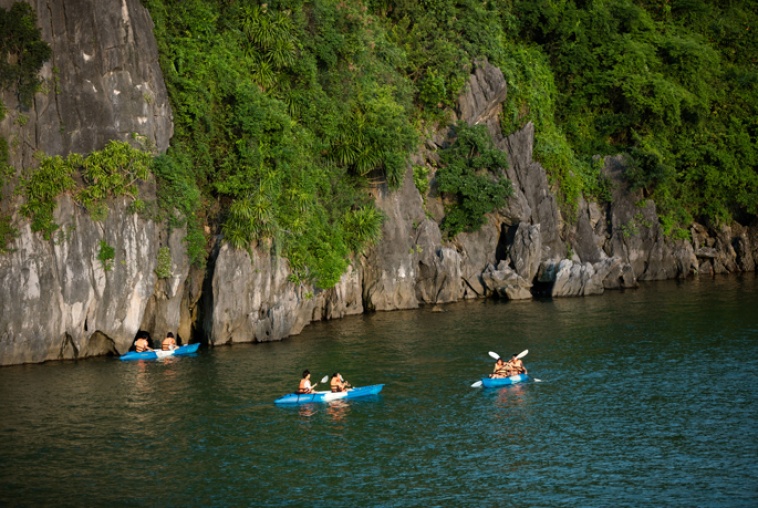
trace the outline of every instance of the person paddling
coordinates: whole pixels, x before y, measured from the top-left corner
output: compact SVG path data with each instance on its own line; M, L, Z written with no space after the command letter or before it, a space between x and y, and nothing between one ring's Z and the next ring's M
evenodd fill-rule
M330 382L331 392L342 392L347 390L347 388L351 387L350 384L343 379L340 373L337 372L332 375Z
M509 364L505 363L502 358L498 358L493 369L493 373L490 374L490 378L498 378L507 377L508 373L508 368Z
M310 373L307 369L303 371L302 378L300 381L298 389L296 393L302 394L313 393L313 387L310 382Z
M527 374L527 370L524 365L522 361L518 356L519 355L514 353L511 359L508 363L510 372L513 373L510 375L521 374Z

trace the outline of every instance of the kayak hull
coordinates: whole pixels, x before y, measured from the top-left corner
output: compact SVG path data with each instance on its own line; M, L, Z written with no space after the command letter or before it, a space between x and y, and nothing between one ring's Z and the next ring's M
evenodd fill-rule
M274 401L275 404L293 404L314 403L329 402L337 400L351 399L364 396L374 395L380 393L384 385L378 384L348 389L347 391L334 393L325 391L306 394L293 393L282 396Z
M530 378L527 374L518 374L512 376L501 378L496 378L484 377L481 379L483 387L498 387L510 385L525 382Z
M120 356L120 360L124 361L139 360L156 360L171 356L181 356L196 353L201 343L195 343L182 346L170 351L157 350L141 352L132 351Z

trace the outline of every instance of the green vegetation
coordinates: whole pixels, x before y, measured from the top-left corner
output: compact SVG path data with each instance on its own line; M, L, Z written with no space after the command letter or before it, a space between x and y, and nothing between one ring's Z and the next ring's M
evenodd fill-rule
M518 17L514 24L518 37L530 42L546 57L560 92L553 108L556 124L580 161L596 154L628 153L633 166L628 175L631 183L656 201L666 232L678 236L686 236L686 228L694 218L717 223L758 214L758 184L756 140L758 133L758 72L756 68L758 5L755 1L736 2L700 0L631 0L582 2L578 1L518 0L508 3Z
M41 40L40 32L36 25L36 16L31 6L22 2L15 2L8 11L0 7L0 90L14 90L17 94L19 102L28 107L41 82L37 75L43 63L51 57L51 49L48 44Z
M226 240L239 247L266 240L290 259L297 275L326 286L334 282L349 253L360 249L351 230L361 221L351 219L352 211L373 209L361 188L378 177L396 186L425 123L444 121L478 59L487 59L502 69L509 85L502 123L505 134L535 122L535 157L545 166L570 219L581 194L609 201L609 184L601 177L602 155L626 153L632 166L628 180L657 202L666 232L679 236L694 218L716 222L757 213L758 191L755 162L755 42L750 29L757 9L731 3L698 0L648 1L460 0L274 1L254 7L216 0L144 0L153 17L177 121L177 139L159 173L159 182L171 181L172 193L161 192L164 201L181 203L182 214L220 221ZM467 137L477 135L462 128L458 146L447 150L437 178L450 204L443 226L449 235L478 228L485 213L501 205L510 188L486 147ZM424 188L424 176L414 168L414 182Z
M168 246L163 246L158 251L156 267L155 272L159 279L166 279L170 277L172 273L172 261L170 249Z
M105 240L100 240L100 247L97 258L101 263L105 272L112 270L113 266L113 260L115 257L115 248L109 245Z
M57 197L65 192L74 189L76 184L73 178L73 167L67 160L59 156L50 157L39 155L39 167L22 175L17 191L24 196L25 201L20 210L21 214L31 220L31 230L37 232L41 232L46 240L50 240L53 234L59 227L55 222L53 216ZM81 156L74 154L71 159L79 160Z
M16 191L26 199L20 210L23 215L31 220L32 231L41 232L45 239L50 239L59 226L55 223L53 215L57 197L66 192L71 191L75 199L90 211L94 220L103 220L107 216L106 199L114 197L126 196L137 197L137 181L147 179L152 156L123 142L111 141L103 150L94 152L86 157L73 153L66 157L38 155L39 168L28 171L22 176ZM83 185L76 183L75 175L83 181Z
M220 226L226 241L238 248L248 248L256 242L269 245L289 259L296 280L308 280L327 288L336 283L347 265L350 252L358 252L379 237L382 221L365 189L371 180L381 179L396 187L404 171L407 157L418 139L413 127L410 83L397 69L394 61L403 56L388 42L386 31L361 3L325 1L283 1L254 6L218 1L144 0L154 20L164 71L174 107L175 136L172 148L155 162L162 204L173 205L190 227L198 217Z
M505 153L495 148L486 127L482 125L471 127L464 123L458 123L456 130L456 141L448 148L440 152L440 158L443 165L436 174L440 192L449 199L442 227L450 237L464 231L471 232L479 229L484 223L484 215L505 204L505 199L513 193L510 183L503 175L503 170L508 167Z
M203 265L206 253L205 227L222 232L225 240L238 249L260 244L289 259L293 279L330 287L338 281L351 257L379 239L383 217L374 206L368 188L380 182L398 186L423 131L446 121L476 61L487 60L502 69L509 87L501 124L505 135L535 123L535 158L544 164L569 220L581 195L607 201L612 193L600 172L604 155L626 154L630 165L626 176L633 187L655 201L666 233L682 238L693 219L715 223L758 215L757 145L758 125L757 12L756 1L690 0L278 0L258 4L229 0L142 0L152 16L175 121L175 134L169 152L152 159L123 145L111 145L97 155L41 158L39 170L22 175L19 191L27 198L22 211L47 238L55 231L51 205L56 195L69 191L99 219L107 196L134 195L134 183L154 173L158 190L158 217L173 227L186 227L188 252L194 264ZM436 178L447 205L443 227L449 236L481 227L484 215L500 206L512 190L503 172L505 157L493 148L483 128L458 125L456 142L441 152ZM17 87L20 97L32 96L44 52L26 20L18 23L31 56L18 59L18 49L3 50L0 66L23 63L26 75L0 85ZM414 182L422 193L430 183L424 168L414 168ZM17 19L34 19L26 6L15 5ZM8 142L0 143L0 169L7 158ZM13 234L11 223L0 221L0 235ZM15 40L1 36L5 49ZM135 200L135 210L147 206Z

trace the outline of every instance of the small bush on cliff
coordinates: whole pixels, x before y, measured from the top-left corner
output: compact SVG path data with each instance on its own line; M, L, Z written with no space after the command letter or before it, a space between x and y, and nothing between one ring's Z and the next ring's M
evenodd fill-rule
M159 279L166 279L170 277L172 273L172 261L170 249L168 246L164 246L159 249L157 256L157 260L155 272Z
M115 248L107 243L105 240L101 240L99 244L99 249L98 253L97 258L100 262L105 272L111 271L113 267L113 261L115 258Z
M135 148L124 142L111 141L104 150L94 152L86 157L75 153L65 157L37 154L39 167L35 169L28 169L22 177L16 192L25 198L20 210L23 215L32 220L32 231L41 232L45 239L51 239L52 233L58 229L53 217L57 197L66 192L73 192L73 197L91 211L94 220L103 220L107 214L106 199L113 197L126 196L137 197L137 181L148 178L152 156ZM75 176L79 177L84 185L77 185Z
M478 230L484 223L486 214L503 205L507 197L512 194L512 187L503 170L507 167L507 158L503 152L495 148L485 126L480 125L471 127L461 121L456 128L456 140L451 146L440 152L441 166L436 175L439 189L449 201L442 226L448 235L452 237L463 231L470 232Z
M58 196L75 188L76 184L73 178L73 167L67 160L59 156L48 157L43 155L39 155L39 168L27 170L22 176L16 191L24 197L24 203L20 209L21 214L30 219L32 231L42 233L45 239L50 240L53 234L59 227L55 222L53 216Z

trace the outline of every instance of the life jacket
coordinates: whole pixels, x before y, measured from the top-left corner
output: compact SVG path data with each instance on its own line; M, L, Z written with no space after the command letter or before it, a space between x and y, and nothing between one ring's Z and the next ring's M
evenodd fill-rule
M309 393L311 389L310 381L306 379L304 379L300 381L300 383L297 392L298 393L302 394Z

